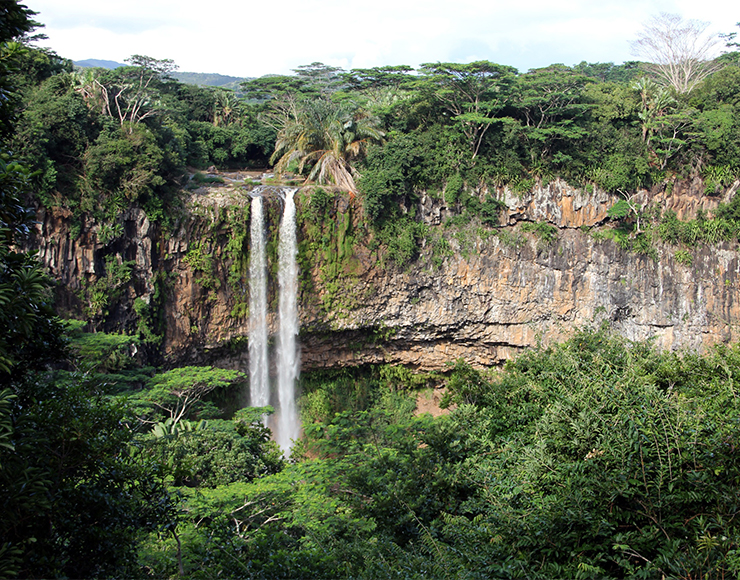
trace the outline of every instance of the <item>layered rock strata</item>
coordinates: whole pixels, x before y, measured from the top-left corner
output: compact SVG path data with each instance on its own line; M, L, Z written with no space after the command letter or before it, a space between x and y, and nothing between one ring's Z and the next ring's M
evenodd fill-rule
M655 243L652 257L623 250L610 239L599 239L591 228L606 223L608 209L618 198L603 192L584 192L557 180L520 197L504 189L494 193L506 203L499 235L477 235L472 227L464 236L454 236L441 224L451 212L438 201L422 195L418 213L425 222L448 238L451 252L442 259L432 260L433 248L425 247L417 261L404 270L385 264L362 243L355 244L352 269L333 278L330 289L320 263L305 265L300 303L302 366L306 369L377 363L398 363L425 370L441 369L460 357L477 366L492 366L533 345L561 340L578 328L607 322L629 339L652 339L663 349L703 349L713 343L736 341L740 319L740 267L736 245L700 246L690 250L691 265L675 260L676 248ZM95 320L97 327L109 331L137 328L136 298L158 309L163 353L168 364L210 363L238 367L247 365L247 315L235 306L244 303L246 288L233 280L235 256L226 249L235 234L222 219L224 208L247 206L248 194L235 186L201 189L192 194L186 215L171 232L150 223L142 210L132 209L122 216L123 235L103 245L98 227L86 222L76 234L67 217L49 212L39 212L39 256L59 283L59 304L65 311L80 316L85 307L85 289L104 277L109 260L130 265L131 278ZM669 209L687 219L732 197L740 184L736 184L721 197L703 197L700 183L679 184L670 195L645 191L635 198L642 208ZM549 245L520 230L520 221L545 221L558 227L558 238ZM209 257L209 282L187 257L195 246ZM339 211L359 202L343 199L336 206Z

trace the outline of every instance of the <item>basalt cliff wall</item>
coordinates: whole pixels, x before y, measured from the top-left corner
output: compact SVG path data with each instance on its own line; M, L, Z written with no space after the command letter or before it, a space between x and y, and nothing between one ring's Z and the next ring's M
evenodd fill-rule
M471 224L457 229L442 225L452 213L442 201L423 196L416 212L437 238L445 237L447 251L439 255L429 242L412 264L401 268L384 260L383 250L359 224L360 202L338 194L325 220L353 223L356 231L350 257L332 266L321 252L311 248L309 225L299 220L302 244L300 309L302 369L328 368L369 363L398 363L425 370L443 369L447 363L462 358L477 366L492 366L535 344L562 340L578 328L606 322L629 339L653 338L661 348L701 350L714 343L737 341L740 321L740 264L737 244L689 248L692 261L675 259L676 248L654 241L651 255L634 253L595 233L608 227L607 210L618 198L601 191L586 192L556 180L519 197L504 188L495 194L506 203L497 232ZM242 187L223 185L192 191L185 213L167 230L149 222L142 210L132 208L120 217L121 235L103 244L99 226L89 221L72 228L70 217L40 210L37 241L41 259L57 282L58 303L66 314L90 317L98 330L140 332L144 326L162 337L155 349L168 365L209 363L245 369L248 362L247 272L249 195ZM701 183L680 183L669 194L645 191L632 200L640 207L675 211L683 220L695 216L698 210L710 211L736 193L738 182L718 198L703 196ZM522 222L547 222L557 227L557 238L549 244L521 228ZM279 195L268 192L268 229L274 239L280 210ZM299 206L306 207L311 191L298 193Z

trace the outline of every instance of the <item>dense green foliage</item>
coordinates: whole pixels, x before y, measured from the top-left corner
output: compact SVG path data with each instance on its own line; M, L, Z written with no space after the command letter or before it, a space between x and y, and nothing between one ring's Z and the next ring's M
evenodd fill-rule
M167 409L173 398L188 398L190 404L177 406L176 420L204 406L202 399L210 391L232 383L236 373L206 369L189 369L152 377L153 369L140 368L134 358L138 337L82 334L80 323L61 324L52 308L51 282L42 271L34 252L22 252L33 214L24 206L32 187L54 206L93 212L121 211L122 204L112 210L109 202L122 192L128 204L138 198L145 206L156 207L167 154L150 131L136 126L146 112L129 110L129 119L118 128L92 114L71 84L70 73L55 55L27 48L10 40L33 29L29 10L10 1L0 6L0 125L6 138L14 127L13 107L29 96L15 135L17 155L10 154L5 140L0 151L0 398L0 578L33 577L132 577L141 574L135 551L143 533L172 533L177 517L176 497L166 490L171 461L161 459L182 452L176 444L159 451L165 439L136 435L142 419L131 412L126 399L110 395L152 384L155 394L144 399ZM224 452L224 459L208 468L214 478L229 473L241 480L278 470L282 461L262 426L240 420L232 430L212 431ZM92 318L105 309L111 293L98 285L88 289ZM99 195L88 197L91 191L77 186L85 179L78 162L83 158L94 170ZM116 263L112 256L109 268L115 279L128 276L129 265ZM193 472L207 481L202 465ZM203 442L195 451L203 458ZM207 430L196 435L205 442ZM59 188L68 198L61 201Z
M183 184L187 165L203 168L213 164L225 168L264 164L274 145L274 131L257 121L255 113L230 90L181 84L169 76L175 66L171 61L153 59L136 55L128 60L130 66L113 69L86 69L80 72L72 71L55 54L21 46L16 83L22 87L23 104L13 144L23 162L33 170L33 185L38 199L46 206L78 216L89 213L101 224L115 224L120 213L132 204L145 208L151 219L160 220L177 204L177 192ZM49 61L47 67L36 66L36 61Z
M246 80L238 93L224 88L187 85L174 79L175 63L134 54L123 68L71 70L69 63L51 52L14 44L19 66L13 80L21 98L13 146L29 171L37 201L82 225L84 216L93 218L99 240L108 246L123 234L121 214L132 205L144 208L150 219L173 225L188 168L265 166L274 161L278 173L297 173L311 182L336 187L362 199L364 225L384 251L385 263L405 266L419 256L425 241L435 238L420 224L416 209L423 194L437 200L459 225L472 222L498 228L504 188L518 195L558 177L587 190L597 188L628 198L641 188L670 190L676 182L702 178L707 196L723 193L740 175L740 107L738 60L730 53L717 60L718 70L690 91L678 93L639 62L561 64L521 72L509 66L483 61L468 63L425 63L418 68L391 66L346 71L317 62L296 68L295 74ZM625 247L650 254L652 234L630 227L614 236ZM639 217L635 211L617 218L627 227ZM726 48L737 49L729 35Z
M178 523L185 573L194 577L435 578L513 578L734 577L740 570L740 535L737 525L740 467L736 455L740 429L734 379L740 364L738 348L720 347L705 356L656 352L648 343L631 343L603 329L582 331L562 345L531 350L496 373L483 374L461 361L446 375L419 377L392 367L318 373L304 379L305 450L311 455L251 484L233 482L195 493L181 488L185 514ZM449 413L437 418L413 415L415 390L442 381L446 384ZM140 555L158 575L175 574L175 542L151 536Z
M243 409L244 374L205 366L164 369L142 366L142 349L160 344L159 294L132 302L139 324L132 335L83 332L101 325L130 282L135 263L115 250L127 208L139 207L163 226L173 225L189 168L262 166L269 162L327 186L307 188L300 207L304 272L316 263L321 271L325 310L349 310L361 297L347 295L340 283L359 269L353 246L366 235L389 264L407 265L428 239L438 261L449 251L447 228L433 233L415 215L423 194L443 204L461 247L468 225L488 234L499 225L502 187L518 195L556 177L621 195L608 214L617 227L591 235L610 236L623 247L654 255L653 238L675 246L675 260L690 266L694 244L737 240L740 232L739 198L686 222L635 203L639 187L669 188L680 179L702 178L706 196L722 194L740 175L740 71L736 57L689 93L677 94L646 75L638 63L557 65L525 72L491 62L423 64L416 73L404 65L346 71L313 62L292 74L245 81L242 95L226 89L185 85L173 79L174 62L134 54L126 67L75 72L66 59L17 41L34 28L30 11L14 2L0 3L0 383L0 577L253 578L727 578L740 576L738 375L740 348L719 346L704 355L658 352L648 343L632 343L603 329L579 331L564 344L532 349L497 371L483 372L460 360L445 373L422 375L400 367L368 367L304 374L300 401L305 437L287 462L264 425L271 408ZM32 201L77 225L94 223L105 273L82 282L78 295L86 321L61 323L53 313L51 284L31 252L22 252L30 226ZM246 211L232 208L217 213L229 266L227 284L237 293L245 269ZM184 262L207 297L220 287L209 238L190 244ZM445 386L440 417L416 414L417 401ZM558 233L550 223L531 223L518 228L548 245ZM377 327L358 343L383 342L391 331ZM246 298L238 295L233 316L244 315ZM519 238L500 229L498 238L519 245ZM219 181L194 172L193 184Z
M167 490L152 476L159 467L147 461L136 451L132 431L125 426L126 409L107 398L96 383L77 372L52 371L50 365L62 362L66 344L63 329L51 306L50 280L43 274L34 254L18 251L29 228L30 213L23 205L29 190L30 169L8 152L7 143L3 142L0 154L0 298L3 307L0 319L0 486L0 577L97 577L136 574L135 554L139 536L145 530L155 530L174 513ZM15 103L11 72L21 69L27 54L23 48L8 41L33 27L29 11L13 2L4 2L0 8L0 76L3 91L0 126L7 131L15 121L7 106ZM43 54L31 63L46 62ZM30 65L29 74L40 69Z

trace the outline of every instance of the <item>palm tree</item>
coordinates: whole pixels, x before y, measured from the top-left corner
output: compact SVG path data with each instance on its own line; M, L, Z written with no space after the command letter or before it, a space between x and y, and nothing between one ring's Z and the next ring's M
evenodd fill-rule
M306 167L312 168L307 178L321 184L332 184L355 193L356 189L355 180L356 171L351 163L363 155L369 143L380 141L384 134L379 128L379 120L360 109L347 104L339 105L327 100L304 101L293 117L286 120L279 132L271 162L276 162L275 171L279 173L283 172L294 162L298 162L298 172L302 173Z
M98 74L95 69L88 69L80 71L74 71L69 74L72 81L75 92L79 93L89 108L102 114L112 117L108 92L107 87L102 84L98 79Z
M236 118L235 112L239 103L232 91L223 89L218 89L215 94L214 104L213 125L216 126L222 125L227 126L234 122Z

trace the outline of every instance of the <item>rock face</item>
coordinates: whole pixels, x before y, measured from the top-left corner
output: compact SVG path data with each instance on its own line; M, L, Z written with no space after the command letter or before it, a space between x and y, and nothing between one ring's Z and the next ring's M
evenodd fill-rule
M447 261L442 270L418 269L408 272L369 272L353 291L361 294L374 287L372 298L336 324L334 333L305 336L303 362L307 367L368 362L397 362L425 369L441 369L447 361L464 358L474 365L486 366L501 362L525 347L565 339L575 328L610 321L618 331L632 340L654 337L659 347L700 349L711 343L735 339L740 312L737 302L739 265L737 252L725 248L698 252L691 267L676 263L669 250L660 250L658 261L626 253L611 242L596 242L577 231L564 231L554 245L540 249L532 239L519 248L504 246L497 238L487 243L478 242L467 259L457 255ZM370 338L356 329L380 327Z
M328 278L324 264L304 262L300 302L302 367L307 369L376 363L398 363L425 370L443 369L447 363L462 357L476 366L492 366L535 344L562 340L579 327L607 322L629 339L653 338L662 349L702 349L714 343L736 341L740 319L740 266L736 245L700 246L691 251L692 265L675 261L675 248L655 242L653 256L629 253L608 239L597 239L588 228L606 222L606 211L617 199L603 192L588 193L556 181L519 197L504 189L495 193L507 206L499 235L478 235L473 228L456 237L438 225L453 251L433 261L433 248L426 247L411 268L382 267L377 253L363 243L355 243L352 265ZM224 187L194 192L179 226L168 233L151 224L141 210L131 209L122 217L123 235L104 245L97 225L86 223L74 238L67 218L44 212L39 213L40 257L59 282L59 305L72 314L86 310L100 329L140 329L143 303L158 314L149 320L161 332L165 363L208 363L245 368L248 363L245 271L248 195L239 189ZM687 220L699 209L711 211L721 199L702 196L700 184L683 184L670 195L642 191L638 203L673 210ZM519 228L519 221L547 221L559 228L557 240L547 245ZM418 213L433 230L450 212L440 201L423 196ZM89 297L98 280L118 283L118 289L102 308ZM132 274L127 281L110 278L111 264L126 264ZM275 230L280 201L273 198L274 216L268 227ZM340 199L336 204L339 214L357 200ZM736 183L722 198L729 200L740 184Z

